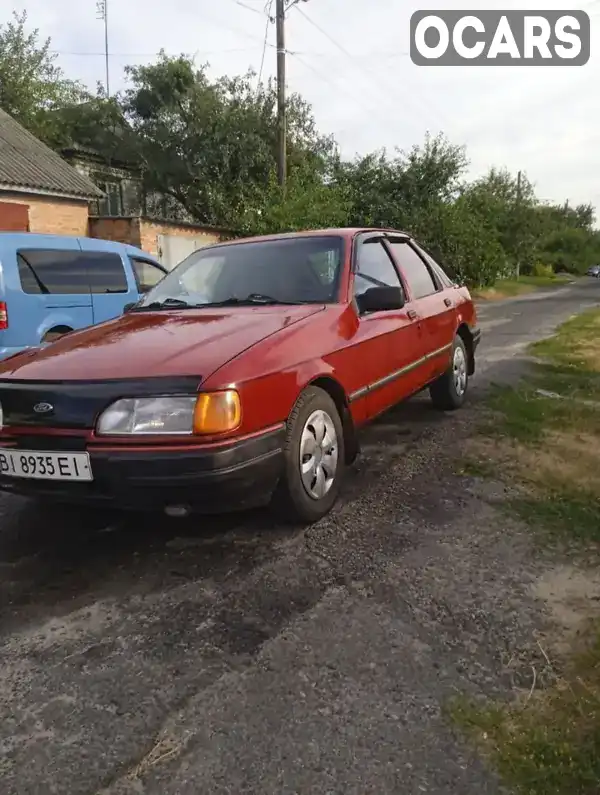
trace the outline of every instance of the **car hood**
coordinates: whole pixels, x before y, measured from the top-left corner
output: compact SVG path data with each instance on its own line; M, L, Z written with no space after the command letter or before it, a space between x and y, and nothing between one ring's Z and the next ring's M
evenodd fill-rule
M213 310L209 309L153 312L133 312L115 320L68 335L48 347L19 354L0 363L0 379L51 380L95 380L121 378L141 378L150 376L195 375L205 379L221 366L265 338L323 309L323 305L299 306L249 307Z

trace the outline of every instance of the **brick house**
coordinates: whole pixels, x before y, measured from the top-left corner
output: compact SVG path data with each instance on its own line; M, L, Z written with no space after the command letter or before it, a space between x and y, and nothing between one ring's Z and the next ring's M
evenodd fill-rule
M135 164L113 157L108 160L92 148L77 145L61 150L61 154L75 169L102 189L104 197L90 204L89 236L114 240L139 247L156 257L166 267L171 268L196 249L232 237L231 231L198 225L171 197L145 193L141 169Z
M81 236L88 235L89 202L104 200L104 194L90 179L80 173L56 153L40 141L8 114L0 109L0 231L24 231Z
M169 269L196 249L232 236L229 231L194 224L181 210L177 211L164 197L144 195L141 171L134 165L113 159L109 162L92 149L74 146L58 154L45 145L9 115L0 109L0 231L24 231L75 236L88 236L132 244L154 255Z

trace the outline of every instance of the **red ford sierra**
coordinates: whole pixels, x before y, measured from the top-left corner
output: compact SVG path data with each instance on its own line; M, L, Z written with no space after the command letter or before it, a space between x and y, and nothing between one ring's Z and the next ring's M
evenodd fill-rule
M213 245L192 253L119 319L67 335L48 347L19 353L0 363L0 489L65 502L165 511L169 515L230 510L269 501L287 520L314 522L333 508L345 468L358 455L357 429L391 406L428 387L434 404L445 411L458 408L464 401L480 335L469 290L455 284L411 235L387 229L331 229L239 240Z

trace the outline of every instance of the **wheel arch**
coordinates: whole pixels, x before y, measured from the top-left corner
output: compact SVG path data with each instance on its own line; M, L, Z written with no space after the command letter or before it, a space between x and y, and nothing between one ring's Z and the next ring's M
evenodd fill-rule
M327 375L321 375L312 379L305 387L311 386L320 388L328 394L334 402L341 418L344 433L345 463L349 464L353 463L359 453L359 448L356 430L349 406L347 395L342 385L334 377Z
M57 340L59 336L62 336L71 332L75 329L63 323L53 324L49 329L47 329L44 333L41 339L41 343L55 341L54 336Z
M463 322L459 325L456 333L461 338L465 345L467 351L468 363L468 375L470 376L474 374L475 370L474 349L472 332L467 324Z

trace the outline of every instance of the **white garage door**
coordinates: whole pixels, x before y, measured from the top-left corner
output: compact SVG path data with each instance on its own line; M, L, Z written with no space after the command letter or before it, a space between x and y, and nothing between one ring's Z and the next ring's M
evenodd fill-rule
M160 262L170 270L194 251L209 244L205 238L182 237L173 235L158 235L158 257Z

